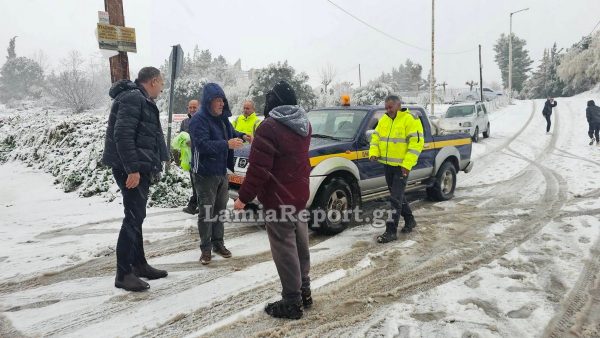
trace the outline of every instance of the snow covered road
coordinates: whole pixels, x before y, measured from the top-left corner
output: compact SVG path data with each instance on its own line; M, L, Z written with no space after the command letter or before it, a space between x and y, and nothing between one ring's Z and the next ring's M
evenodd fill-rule
M378 246L373 239L382 230L368 225L356 226L334 237L310 235L314 305L300 321L274 320L261 311L265 302L277 298L280 287L263 228L255 224L227 224L225 238L235 257L228 260L217 258L208 268L199 264L198 238L194 217L170 209L151 209L143 228L150 263L169 270L169 278L151 282L151 291L137 295L113 288L115 258L114 249L122 211L117 202L107 203L95 198L82 199L73 194L64 194L52 186L52 177L11 162L1 166L0 227L3 243L0 252L0 336L88 336L109 337L148 336L152 337L211 336L299 336L498 337L563 337L600 336L600 180L600 147L588 146L585 102L589 99L600 101L599 93L558 99L552 134L547 136L541 110L544 101L520 101L491 115L491 137L474 145L475 168L470 174L459 174L456 197L450 201L437 203L422 200L419 194L412 196L419 228L394 243ZM365 208L381 207L382 202L371 202Z

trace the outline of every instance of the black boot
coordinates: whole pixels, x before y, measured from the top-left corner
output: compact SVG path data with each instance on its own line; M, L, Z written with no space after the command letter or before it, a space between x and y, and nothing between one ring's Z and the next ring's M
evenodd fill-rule
M312 299L310 286L306 287L302 287L301 290L302 303L304 308L307 309L311 307L313 303L313 299Z
M189 205L182 209L183 212L194 215L194 214L198 214L198 208L194 206Z
M412 216L408 216L410 217L405 218L405 225L401 230L402 233L410 233L417 225L415 218Z
M303 315L302 300L291 300L283 299L276 302L267 304L265 308L265 312L271 316L277 318L296 319L300 319Z
M115 287L124 289L128 291L138 292L148 290L150 287L150 285L136 276L133 272L128 273L123 276L119 276L118 273L115 279Z
M143 264L141 264L137 266L132 266L132 270L134 274L138 277L143 277L152 280L166 277L168 274L168 272L164 270L161 270L154 268L147 263Z

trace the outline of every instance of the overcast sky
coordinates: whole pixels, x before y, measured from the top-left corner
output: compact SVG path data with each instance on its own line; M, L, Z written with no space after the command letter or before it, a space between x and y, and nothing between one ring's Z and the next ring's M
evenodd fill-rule
M124 0L125 26L135 27L137 36L137 54L129 53L132 74L145 65L159 66L169 54L171 45L180 43L185 52L191 52L196 44L202 49L210 49L214 56L221 54L231 63L241 58L243 69L264 67L270 63L286 60L295 68L310 74L312 86L318 84L318 71L329 63L338 71L336 81L348 80L358 85L358 64L361 63L363 83L400 64L408 57L424 66L423 76L427 76L430 66L431 22L431 0L331 0L377 28L420 49L401 44L363 25L325 0L223 0L219 1L189 0L152 1L148 0ZM500 72L493 59L493 45L501 33L509 33L509 12L529 7L529 11L516 14L513 21L513 33L525 39L532 58L537 61L545 49L557 42L558 46L567 48L592 31L600 19L600 0L436 0L436 79L450 83L451 87L464 86L465 81L478 78L478 63L477 44L483 45L484 82L500 81ZM11 36L17 35L17 55L31 56L41 49L47 56L49 65L55 65L73 49L88 55L98 51L95 30L98 10L104 10L104 0L0 0L0 63L4 62L5 49ZM445 54L466 51L459 54Z

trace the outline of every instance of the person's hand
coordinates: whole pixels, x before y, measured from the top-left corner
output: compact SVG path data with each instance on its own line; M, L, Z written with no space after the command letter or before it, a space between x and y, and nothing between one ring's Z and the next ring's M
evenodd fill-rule
M243 139L248 142L251 143L252 143L253 139L253 136L248 134L247 134L243 136Z
M234 210L243 210L246 204L242 202L239 198L237 198L234 203Z
M238 149L242 147L243 146L243 142L241 139L237 138L233 138L229 140L228 141L228 145L229 149Z
M403 176L405 177L409 177L408 176L410 172L411 171L403 167L401 167L401 171Z
M377 161L379 157L377 156L372 156L368 159L370 159L370 161Z
M135 172L135 173L129 173L126 182L126 188L128 189L132 189L136 188L139 184L140 179L140 175L139 172Z

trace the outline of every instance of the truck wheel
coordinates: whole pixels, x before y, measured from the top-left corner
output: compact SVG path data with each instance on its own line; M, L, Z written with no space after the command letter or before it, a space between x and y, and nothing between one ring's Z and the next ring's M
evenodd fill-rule
M487 127L487 128L485 132L483 132L483 137L485 138L489 138L490 134L490 125L488 122Z
M325 220L311 226L311 228L323 234L332 235L342 232L349 225L350 220L344 222L344 212L353 209L355 200L350 185L343 178L335 177L324 186L322 188L313 204L313 210L322 210L326 212ZM312 223L317 221L310 221Z
M479 141L479 130L477 126L474 133L474 135L472 137L472 141L476 143Z
M445 201L450 199L453 197L456 185L456 170L454 166L451 162L444 162L436 175L436 179L434 185L426 190L429 198L436 201Z

